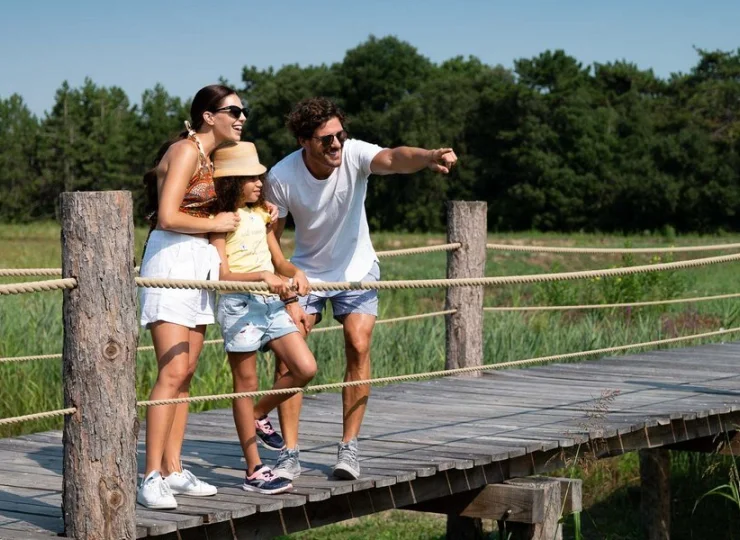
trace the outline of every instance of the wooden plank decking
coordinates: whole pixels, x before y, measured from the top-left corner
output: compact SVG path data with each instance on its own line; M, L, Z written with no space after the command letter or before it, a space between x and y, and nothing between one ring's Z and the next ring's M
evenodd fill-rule
M137 507L138 535L177 539L178 528L182 538L266 538L393 508L401 508L520 476L558 467L574 455L592 454L601 457L635 449L666 445L735 430L740 421L740 342L652 352L593 361L496 372L474 379L453 378L375 388L359 441L363 476L357 481L335 481L328 477L341 431L341 406L339 393L306 397L301 424L301 461L304 471L292 493L274 496L251 495L239 489L244 470L230 409L201 413L190 417L183 455L185 466L220 489L218 496L201 499L178 497L179 507L177 511L152 511ZM0 441L0 538L49 538L61 532L61 432L48 432ZM263 459L270 464L276 455L261 448ZM143 470L143 444L139 444L139 469Z

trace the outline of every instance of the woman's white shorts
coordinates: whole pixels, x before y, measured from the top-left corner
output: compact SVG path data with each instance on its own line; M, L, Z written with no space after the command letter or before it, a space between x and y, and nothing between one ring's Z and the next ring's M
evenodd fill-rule
M220 259L216 250L207 239L187 234L157 230L153 230L148 240L140 271L141 277L186 279L195 280L218 279ZM179 324L191 328L201 325L214 323L214 292L196 289L150 288L140 288L141 326L146 327L154 322L163 321Z

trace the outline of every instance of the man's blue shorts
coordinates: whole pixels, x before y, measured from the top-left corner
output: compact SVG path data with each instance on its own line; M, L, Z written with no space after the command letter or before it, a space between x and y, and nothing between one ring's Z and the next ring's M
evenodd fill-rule
M327 300L331 301L333 316L340 323L346 315L357 313L378 316L378 293L376 289L370 290L352 290L326 293L331 296L320 296L311 293L299 298L300 304L308 315L316 314L320 317L326 305ZM376 260L369 272L361 282L380 281L380 269Z

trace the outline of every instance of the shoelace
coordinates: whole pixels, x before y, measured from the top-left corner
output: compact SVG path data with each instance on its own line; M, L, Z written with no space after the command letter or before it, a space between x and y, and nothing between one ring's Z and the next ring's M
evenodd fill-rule
M200 486L202 482L192 473L188 470L183 470L181 474L189 481L194 485L198 487Z
M269 482L275 478L275 476L271 469L267 468L265 468L266 470L262 469L261 471L260 469L260 474L261 478L258 477L254 479L257 480L261 479L265 482Z
M267 435L272 435L275 431L270 422L268 418L263 421L264 420L258 420L259 425L261 430Z
M293 450L282 450L279 455L277 461L277 467L284 463L288 462L297 458L297 452Z
M357 447L351 446L352 445L347 445L342 447L343 452L340 452L340 461L345 462L351 463L356 461L357 455ZM349 457L346 455L349 454Z
M165 481L161 481L160 483L159 481L159 487L160 495L166 497L170 497L173 495L169 486Z

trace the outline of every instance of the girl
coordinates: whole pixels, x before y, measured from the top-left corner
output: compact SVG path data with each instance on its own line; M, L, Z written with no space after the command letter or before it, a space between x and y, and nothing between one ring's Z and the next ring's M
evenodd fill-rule
M218 255L208 241L208 233L234 231L239 223L239 216L233 212L213 213L216 198L209 155L222 142L240 140L246 112L236 92L224 85L210 85L199 90L193 99L190 111L192 126L186 122L186 130L178 138L163 145L155 162L155 167L145 175L152 229L146 245L141 268L141 276L195 279L217 278ZM213 293L206 291L157 288L142 288L141 293L141 325L150 329L158 364L158 376L149 399L188 397L190 383L203 343L206 325L214 322ZM191 473L182 469L180 458L188 411L187 404L148 407L146 431L146 475L137 492L137 501L148 508L173 509L177 507L173 494L207 496L216 494L215 487L199 480Z
M238 229L229 233L213 233L210 237L221 258L220 280L263 281L269 285L269 293L228 293L220 296L217 318L221 326L224 342L232 372L234 392L257 391L257 351L268 345L280 361L288 368L288 372L278 377L272 389L305 386L316 374L315 359L285 308L285 303L297 301L288 284L274 272L292 279L299 295L308 294L309 285L305 274L285 259L272 229L262 194L263 178L266 169L259 161L255 145L247 142L223 145L214 153L215 171L214 176L219 209L223 212L236 212L240 217ZM236 427L247 464L244 490L267 494L284 492L292 487L290 479L276 476L269 467L261 464L257 448L255 419L263 418L291 395L272 395L263 397L256 405L251 398L233 400L233 410ZM286 441L288 447L281 454L293 451L297 463L297 441ZM282 301L288 294L294 297Z

